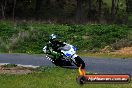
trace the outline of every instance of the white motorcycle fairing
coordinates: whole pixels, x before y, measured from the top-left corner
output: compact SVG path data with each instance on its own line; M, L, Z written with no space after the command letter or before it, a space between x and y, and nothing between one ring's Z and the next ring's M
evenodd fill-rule
M67 44L63 47L62 47L61 51L65 56L70 58L71 59L75 62L76 62L75 59L78 55L76 55L76 47L73 46L69 44Z

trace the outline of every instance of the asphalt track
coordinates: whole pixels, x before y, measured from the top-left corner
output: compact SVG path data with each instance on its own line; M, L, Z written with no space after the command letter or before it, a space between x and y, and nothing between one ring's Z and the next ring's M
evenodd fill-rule
M86 57L81 58L85 61L86 65L86 70L89 72L93 72L103 74L130 74L132 77L132 59L128 59L112 58L98 58ZM42 66L54 66L49 60L48 61L44 55L36 55L20 54L0 54L0 64L8 64L6 63L15 64L27 66L35 66L33 67ZM75 68L75 66L71 66L73 67L68 67L71 68Z

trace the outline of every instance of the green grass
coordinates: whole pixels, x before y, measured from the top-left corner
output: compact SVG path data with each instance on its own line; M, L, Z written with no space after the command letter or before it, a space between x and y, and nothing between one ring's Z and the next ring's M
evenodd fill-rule
M9 68L13 67L17 67L17 65L15 64L6 64L1 67L4 67Z
M56 67L42 67L44 68L40 68L38 69L42 71L40 72L35 72L31 74L23 75L17 75L1 74L0 77L0 88L81 88L79 87L84 88L132 88L132 82L128 84L90 84L82 85L82 86L78 84L77 85L76 78L78 76L78 72L77 69L67 69Z

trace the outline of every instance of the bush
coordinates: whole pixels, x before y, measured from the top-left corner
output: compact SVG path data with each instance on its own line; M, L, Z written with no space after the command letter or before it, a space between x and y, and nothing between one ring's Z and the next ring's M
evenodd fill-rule
M127 47L132 46L132 41L131 41L127 39L122 39L110 45L116 50L117 50L123 47Z
M26 53L43 53L42 50L42 49L46 44L48 41L49 35L53 33L57 34L58 35L60 40L65 41L72 44L77 47L78 50L87 50L89 51L94 50L98 50L108 45L115 47L120 44L115 44L118 43L122 44L120 41L123 39L127 39L130 43L130 40L128 36L129 32L128 32L130 28L126 26L110 25L67 25L51 24L33 23L18 23L4 22L0 22L0 41L2 41L2 43L0 45L0 52L7 52ZM123 47L125 47L124 46L120 46ZM126 46L128 45L124 45Z

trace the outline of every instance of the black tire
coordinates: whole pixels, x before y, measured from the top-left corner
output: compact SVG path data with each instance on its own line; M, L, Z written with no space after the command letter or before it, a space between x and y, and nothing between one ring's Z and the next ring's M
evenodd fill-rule
M86 78L83 76L78 76L76 80L78 84L82 84L86 83Z
M81 67L81 69L84 69L85 68L85 64L83 60L78 56L75 58L76 63L74 64L78 67L82 66Z

